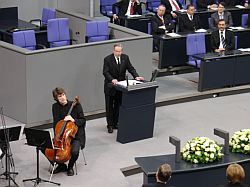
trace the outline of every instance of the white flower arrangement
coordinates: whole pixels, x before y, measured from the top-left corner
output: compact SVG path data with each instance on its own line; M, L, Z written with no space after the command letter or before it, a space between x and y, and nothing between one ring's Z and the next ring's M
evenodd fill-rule
M237 152L246 154L250 154L250 129L245 129L235 132L231 139L230 138L229 144L230 150L233 152Z
M223 155L221 152L222 147L221 147L214 141L206 137L195 137L186 143L185 147L182 150L181 155L183 159L183 160L194 163L210 163L220 159Z

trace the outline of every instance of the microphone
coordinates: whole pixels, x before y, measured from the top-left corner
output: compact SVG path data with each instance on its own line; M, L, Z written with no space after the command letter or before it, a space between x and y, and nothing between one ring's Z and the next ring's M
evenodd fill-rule
M128 75L127 74L125 75L127 86L128 87L129 86Z

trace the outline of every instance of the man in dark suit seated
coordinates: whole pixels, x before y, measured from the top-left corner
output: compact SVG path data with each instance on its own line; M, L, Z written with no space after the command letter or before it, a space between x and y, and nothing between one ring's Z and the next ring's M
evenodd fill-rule
M182 9L182 4L177 0L161 0L161 4L165 6L166 8L166 12L164 13L171 15L173 19L174 18L177 18L177 13L176 15L175 11L180 11L178 10Z
M170 179L172 174L172 171L170 165L166 164L164 164L160 166L157 171L156 176L156 181L157 181L156 183L148 184L143 184L142 187L166 187L168 186L167 183Z
M226 23L227 28L228 27L233 26L233 22L231 13L227 11L225 11L225 4L224 2L220 2L218 5L218 11L212 14L211 17L212 18L211 23L212 29L216 29L218 24L218 22L220 19L224 19Z
M179 32L192 32L201 28L201 24L199 16L194 14L195 10L195 9L194 5L189 4L187 7L187 12L186 14L181 16L179 22Z
M232 31L226 30L226 24L224 19L218 21L218 30L212 32L211 37L211 47L213 52L220 52L233 50L235 45L234 34Z
M248 0L222 0L218 2L225 2L225 7L235 7L237 5L241 5L247 7L248 7Z
M157 14L152 17L151 19L152 35L156 35L163 34L168 32L172 32L174 28L174 24L173 24L171 16L169 14L165 14L166 9L164 5L159 5L158 9L157 10ZM158 49L159 45L159 40L158 40L154 38L154 44Z
M197 3L197 8L198 10L203 9L212 9L217 8L217 5L215 0L197 0L196 5Z
M106 108L106 116L108 133L112 133L113 129L117 129L118 127L119 108L121 104L122 94L113 87L112 88L112 84L115 85L119 82L117 81L122 81L126 80L125 76L127 71L137 80L144 80L144 78L139 76L135 69L130 62L129 58L126 54L122 54L122 45L120 44L115 44L113 50L113 54L111 54L104 58L103 73L103 74L105 78L104 85L105 100Z
M112 5L113 18L114 22L119 24L123 26L125 25L125 23L124 16L137 15L135 14L141 15L142 13L141 2L140 4L139 0L122 0L118 2L117 2ZM118 10L118 14L117 12Z

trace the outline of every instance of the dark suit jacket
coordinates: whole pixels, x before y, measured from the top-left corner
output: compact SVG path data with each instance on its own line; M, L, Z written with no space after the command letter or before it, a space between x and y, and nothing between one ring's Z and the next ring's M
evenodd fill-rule
M112 5L112 10L113 14L116 14L118 15L116 16L125 16L126 13L129 5L130 0L122 0L118 2L117 2ZM139 4L138 5L135 1L134 6L134 14L138 14L140 15L142 14L141 3ZM116 9L117 6L119 12L117 13L119 14L117 14Z
M162 20L161 20L157 14L155 15L151 18L151 25L152 31L152 35L164 34L166 30L159 28L159 26L163 26ZM171 16L167 14L168 15L164 15L163 17L165 25L167 31L171 32L174 28L174 24L173 24Z
M194 31L201 28L201 23L199 17L199 16L194 14L193 16L193 20L191 21L188 16L187 14L180 16L179 25L179 31L182 32L187 32Z
M171 4L170 4L169 0L161 0L161 4L163 4L166 8L166 14L171 14L172 8ZM177 0L176 1L178 4L180 8L181 10L182 8L182 4Z
M207 9L208 4L209 5L216 4L216 1L214 0L197 0L196 5L197 3L197 9Z
M234 7L236 5L244 5L245 1L246 0L221 0L218 2L225 2L225 7Z
M226 49L227 51L232 50L233 50L235 46L234 33L232 31L226 30L225 35ZM220 43L220 39L219 32L217 29L216 31L212 32L211 37L211 47L214 53L214 50L219 48Z
M233 26L233 22L231 13L227 11L224 11L224 15L223 18L225 21L228 27ZM212 14L211 17L212 18L211 23L212 29L216 29L217 27L218 22L219 20L219 16L218 12L216 12Z
M120 58L121 60L120 71L117 64L117 63L115 59L114 54L111 54L104 58L103 72L104 78L105 76L104 86L104 90L105 94L110 95L114 95L116 91L115 90L109 83L111 83L113 79L118 79L116 80L121 81L125 80L126 72L126 70L135 78L139 76L136 71L135 69L130 62L129 58L126 54L122 54Z
M160 183L156 182L158 183L144 184L143 183L142 187L175 187L173 186L169 186L166 184Z

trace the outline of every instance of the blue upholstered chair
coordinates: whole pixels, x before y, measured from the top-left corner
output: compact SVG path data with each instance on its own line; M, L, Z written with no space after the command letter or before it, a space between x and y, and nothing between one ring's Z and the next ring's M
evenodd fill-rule
M29 50L35 50L39 48L45 48L44 46L37 44L36 43L35 33L34 30L27 30L25 31L21 31L13 32L13 44L20 47L25 48Z
M147 0L146 5L147 8L146 9L151 12L155 12L156 14L159 4L160 6L161 2L160 0Z
M40 27L47 27L48 21L48 20L53 19L57 18L56 17L56 10L52 8L43 8L42 13L42 18L40 19L36 19L30 20L31 24L32 22L36 22L39 21L40 25Z
M106 21L89 21L87 22L86 23L86 33L85 42L88 43L92 42L108 40L109 39L108 26L108 22Z
M243 27L247 27L248 18L248 14L242 14L241 23L242 28Z
M115 0L100 0L100 13L105 16L111 17L113 16L112 11L112 5L117 1Z
M63 46L70 45L70 35L69 26L69 22L68 18L59 18L55 19L52 19L48 20L47 33L48 37L48 41L50 45L51 49L53 47L58 47Z
M238 49L238 36L234 36L235 40L235 49Z
M193 55L197 54L201 54L206 53L205 38L205 34L203 33L200 33L196 34L191 34L187 35L186 42L186 54L187 54L189 59L187 63L192 66L194 66L198 68L200 68L200 65L201 61L194 58Z

